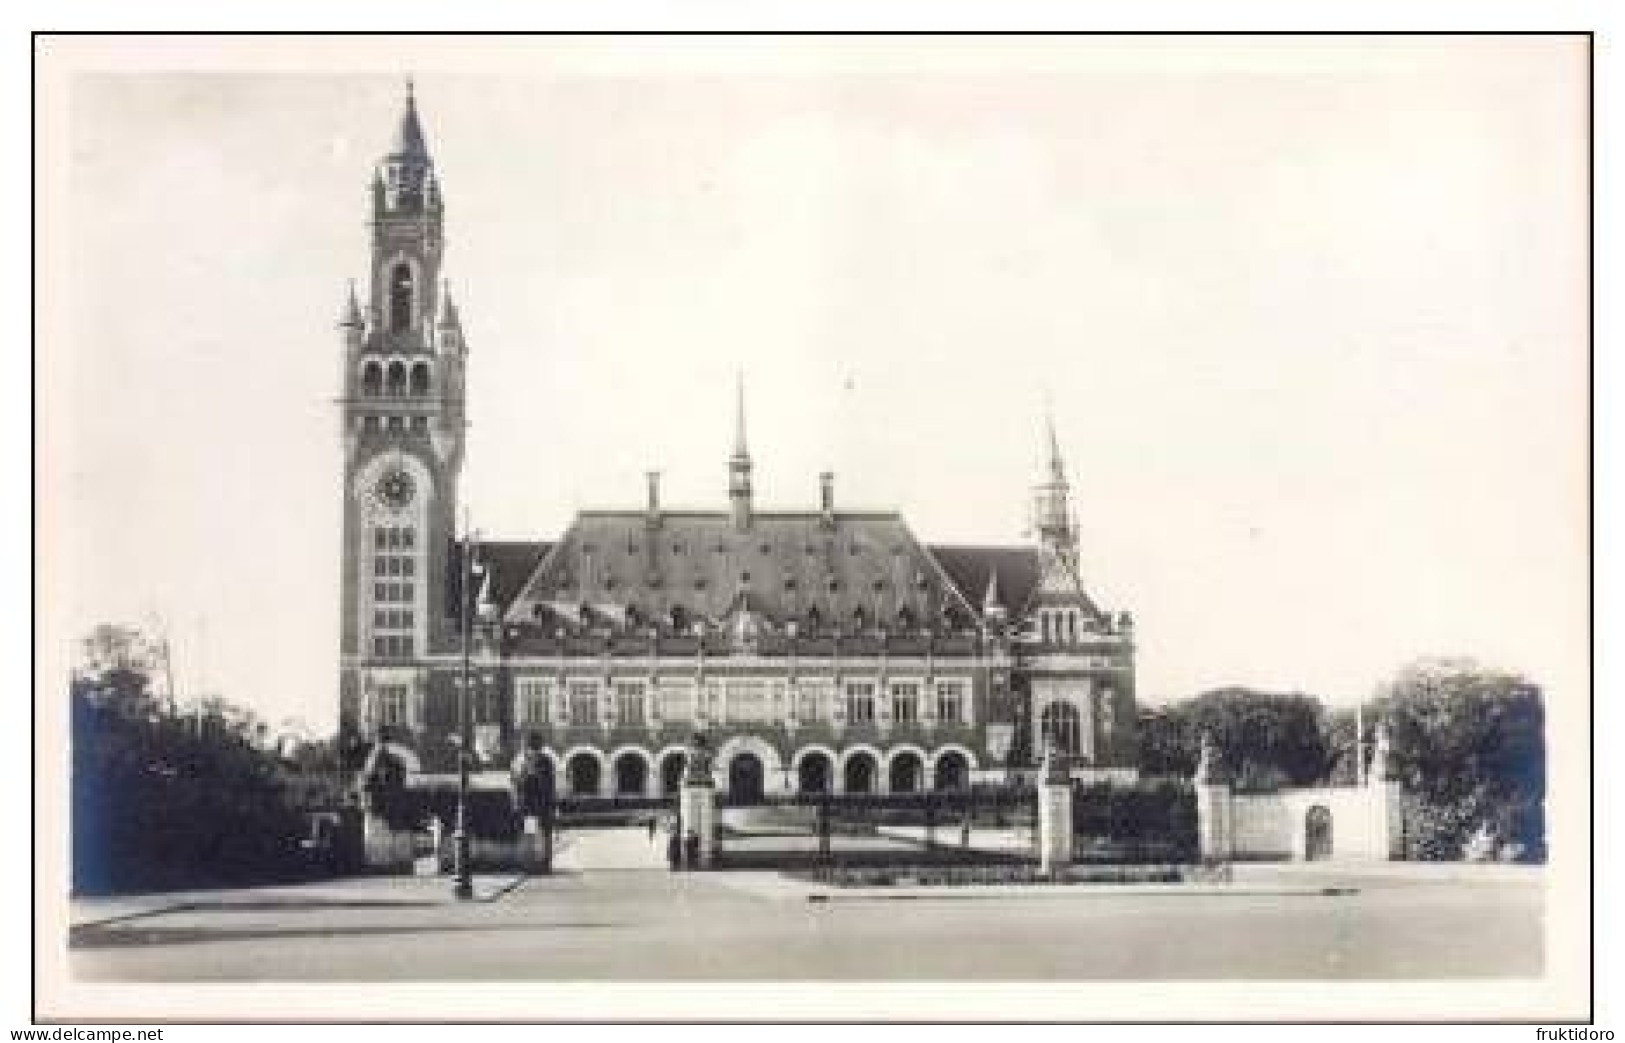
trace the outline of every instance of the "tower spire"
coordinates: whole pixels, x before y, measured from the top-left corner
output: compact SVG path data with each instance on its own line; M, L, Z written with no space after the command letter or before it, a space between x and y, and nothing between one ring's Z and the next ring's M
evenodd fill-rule
M424 135L416 106L414 84L413 80L409 75L405 82L404 109L391 150L390 156L409 157L427 160L428 154Z

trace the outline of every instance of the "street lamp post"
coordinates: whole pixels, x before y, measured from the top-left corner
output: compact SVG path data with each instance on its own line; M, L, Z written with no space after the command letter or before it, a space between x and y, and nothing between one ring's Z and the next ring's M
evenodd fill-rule
M466 900L473 898L470 840L468 827L469 759L472 746L472 685L471 656L473 601L472 597L473 557L473 534L465 520L462 578L459 591L462 655L459 709L458 781L454 844L454 897Z

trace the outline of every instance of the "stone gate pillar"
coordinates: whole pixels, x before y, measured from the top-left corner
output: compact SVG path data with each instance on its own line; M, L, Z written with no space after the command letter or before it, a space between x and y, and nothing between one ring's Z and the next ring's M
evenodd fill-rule
M687 867L697 869L712 868L720 851L719 822L715 781L712 774L711 758L703 735L696 734L690 742L685 772L679 793L679 824L685 857L691 835L698 837L697 864Z
M1200 757L1194 780L1198 825L1199 853L1203 860L1227 861L1234 855L1234 823L1230 787L1223 779L1211 737L1204 733Z
M1402 791L1391 767L1391 741L1387 728L1380 721L1377 726L1375 747L1366 779L1368 794L1368 810L1376 858L1390 860L1401 860L1405 857L1403 830Z
M1064 757L1052 746L1045 751L1038 790L1039 859L1041 872L1052 876L1071 864L1073 840L1072 786Z
M377 808L367 808L363 818L363 858L365 866L371 870L393 872L410 870L412 861L412 834L408 831L396 831Z

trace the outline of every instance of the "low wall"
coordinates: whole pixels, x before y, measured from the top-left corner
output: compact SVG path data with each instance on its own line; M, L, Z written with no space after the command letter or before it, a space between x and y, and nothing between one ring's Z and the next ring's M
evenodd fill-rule
M1387 781L1358 786L1294 788L1266 794L1231 794L1229 848L1234 859L1307 859L1311 810L1330 818L1329 849L1316 853L1331 860L1384 860L1400 857L1398 785Z

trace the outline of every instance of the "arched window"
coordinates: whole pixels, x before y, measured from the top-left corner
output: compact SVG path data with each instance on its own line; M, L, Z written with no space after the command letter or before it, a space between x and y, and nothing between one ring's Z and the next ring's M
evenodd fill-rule
M430 372L428 364L420 362L415 364L411 369L410 388L411 394L415 396L425 396L429 394L430 388Z
M392 332L403 332L412 329L412 321L414 290L412 271L410 265L405 262L399 262L391 270L389 284L389 327Z
M394 395L404 394L406 386L406 367L400 360L390 363L387 372L387 390L389 394Z
M380 393L382 386L382 370L380 364L376 361L368 361L363 367L361 379L363 396L376 396Z
M1076 757L1081 751L1081 729L1080 716L1076 707L1066 703L1053 703L1045 708L1041 716L1041 735L1046 746L1052 741L1060 753Z

